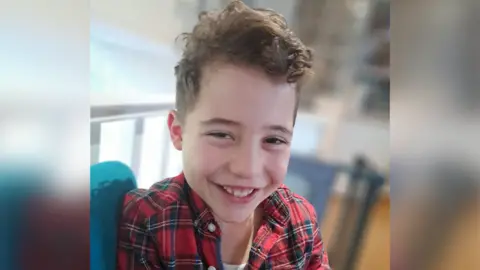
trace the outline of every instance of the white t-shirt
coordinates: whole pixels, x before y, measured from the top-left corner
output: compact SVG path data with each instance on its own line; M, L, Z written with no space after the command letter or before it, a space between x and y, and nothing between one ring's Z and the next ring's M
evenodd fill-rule
M245 269L245 268L247 264L235 265L224 264L226 263L223 264L225 270L241 270Z

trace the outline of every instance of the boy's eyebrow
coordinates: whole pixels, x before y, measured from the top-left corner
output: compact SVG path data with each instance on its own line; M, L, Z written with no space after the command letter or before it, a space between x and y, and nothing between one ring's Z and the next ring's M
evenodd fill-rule
M234 126L241 126L242 124L236 121L228 119L222 118L213 118L200 122L204 125L214 125L216 124ZM293 133L292 130L285 127L281 125L268 125L263 128L267 129L280 132L292 136Z
M223 118L213 118L200 122L204 125L211 125L215 124L230 125L238 126L242 125L238 122L231 120Z
M293 134L292 130L280 125L269 125L271 126L267 126L266 128L272 130L281 132L286 134L290 136L294 135Z

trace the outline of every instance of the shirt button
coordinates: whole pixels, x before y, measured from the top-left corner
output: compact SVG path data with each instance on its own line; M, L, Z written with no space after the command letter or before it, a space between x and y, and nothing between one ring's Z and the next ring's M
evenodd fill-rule
M209 266L207 270L215 270L217 269L213 266Z
M216 227L213 223L209 223L211 224L208 224L208 230L213 233L216 229ZM209 267L209 270L214 270L215 268L210 269Z

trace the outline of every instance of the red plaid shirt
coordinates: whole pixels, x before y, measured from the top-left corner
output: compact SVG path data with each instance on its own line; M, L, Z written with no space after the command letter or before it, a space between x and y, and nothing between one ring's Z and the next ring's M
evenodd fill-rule
M123 216L119 229L119 242L117 258L118 262L117 269L122 270L157 269L223 269L220 254L220 246L221 234L211 212L205 203L189 186L182 175L156 183L148 190L135 190L126 194ZM314 207L303 198L294 194L286 186L282 186L261 204L266 213L264 221L258 231L252 244L246 269L311 269L330 270L328 260L320 234Z

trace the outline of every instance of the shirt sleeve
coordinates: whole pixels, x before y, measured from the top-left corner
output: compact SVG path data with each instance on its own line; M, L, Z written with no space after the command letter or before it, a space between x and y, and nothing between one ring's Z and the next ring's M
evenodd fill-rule
M312 255L307 268L309 270L331 270L329 263L328 257L326 252L325 249L318 226L316 226L314 233L314 240L313 244Z
M157 254L157 248L153 238L147 228L148 219L142 211L142 199L137 200L131 195L127 194L124 203L124 207L121 221L119 225L117 255L117 270L132 270L161 269Z
M313 244L312 253L307 269L310 270L332 270L330 266L327 253L325 250L324 242L323 241L318 223L317 216L314 207L310 205L309 209L311 217L314 226L313 229Z

